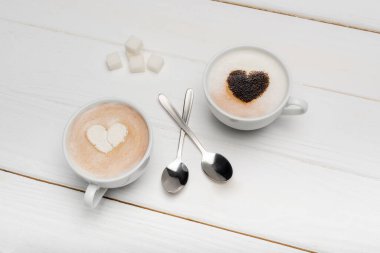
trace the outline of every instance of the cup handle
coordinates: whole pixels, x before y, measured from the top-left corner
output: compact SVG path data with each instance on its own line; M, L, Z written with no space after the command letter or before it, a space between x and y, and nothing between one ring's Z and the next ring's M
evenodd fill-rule
M89 207L91 208L95 208L99 203L102 198L106 192L107 190L107 188L102 188L96 185L90 184L89 184L85 192L84 199L85 204Z
M305 100L297 98L291 97L288 100L288 101L283 110L282 114L285 115L300 115L306 113L308 109L308 104Z

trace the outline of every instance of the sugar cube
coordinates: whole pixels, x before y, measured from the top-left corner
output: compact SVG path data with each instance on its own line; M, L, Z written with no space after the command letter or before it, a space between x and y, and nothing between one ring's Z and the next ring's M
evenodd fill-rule
M135 73L144 72L145 70L145 65L144 58L142 54L138 54L140 55L130 55L128 59L129 70L131 73Z
M113 70L118 69L122 67L122 62L120 57L118 53L116 52L115 52L108 55L107 55L106 59L106 63L108 67L109 70Z
M131 53L138 54L142 48L143 47L143 43L142 40L134 36L131 36L127 41L125 44L125 47L127 51Z
M158 55L152 54L149 58L147 64L147 68L151 71L157 73L161 70L164 64L164 59Z
M134 56L139 55L137 54L126 51L126 57L129 62L129 59Z

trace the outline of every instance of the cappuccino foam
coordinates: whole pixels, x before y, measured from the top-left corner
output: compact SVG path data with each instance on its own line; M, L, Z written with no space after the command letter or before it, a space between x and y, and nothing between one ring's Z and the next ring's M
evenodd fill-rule
M147 150L149 143L149 132L147 124L141 114L131 107L123 103L111 102L107 102L90 108L79 115L75 118L69 130L67 141L68 153L72 161L77 164L80 169L89 174L95 177L104 179L109 178L113 178L121 175L136 166L143 158ZM99 151L87 138L87 130L96 124L108 129L116 124L121 124L127 127L128 133L124 141L120 143L107 153Z
M211 98L216 105L223 111L233 116L249 118L261 117L271 113L277 109L283 101L288 91L288 78L285 70L279 61L266 53L260 50L252 48L241 48L226 53L217 58L213 65L210 67L207 78L207 88ZM250 102L244 102L234 96L233 92L229 89L227 81L230 73L239 70L245 71L248 73L254 71L261 71L269 74L269 84L264 93Z

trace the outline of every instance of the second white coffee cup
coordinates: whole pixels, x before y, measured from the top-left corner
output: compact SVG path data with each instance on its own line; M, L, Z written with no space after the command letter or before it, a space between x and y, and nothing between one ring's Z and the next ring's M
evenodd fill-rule
M144 172L150 157L152 146L152 132L149 123L143 113L130 103L123 100L110 98L111 99L103 99L92 102L84 106L73 115L67 124L63 136L63 149L64 155L68 163L75 173L88 182L88 185L84 197L84 201L86 205L92 208L96 207L99 203L103 196L109 188L116 188L128 185L140 177ZM112 178L101 179L93 176L82 169L74 162L70 156L67 145L69 132L75 119L84 112L103 103L119 103L127 105L139 113L145 121L148 128L149 140L148 146L143 157L133 168L129 168L126 172L119 176Z
M303 114L308 110L308 105L306 101L302 99L293 97L290 96L291 92L292 81L289 72L281 61L273 54L261 48L250 46L240 46L236 47L230 48L216 55L208 64L204 73L203 80L203 85L206 98L210 109L214 116L223 123L233 128L241 130L253 130L265 127L271 123L281 115L298 115ZM210 94L209 89L208 77L210 70L214 65L216 61L217 61L225 55L238 50L251 50L256 51L270 58L281 66L287 78L287 82L288 86L287 91L280 105L272 112L260 117L239 117L228 113L219 107L213 100Z

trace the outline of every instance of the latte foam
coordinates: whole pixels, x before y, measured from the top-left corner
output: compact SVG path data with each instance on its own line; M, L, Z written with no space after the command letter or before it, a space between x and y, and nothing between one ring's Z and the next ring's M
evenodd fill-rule
M121 103L109 102L97 105L80 114L74 120L68 132L67 145L68 153L71 160L75 163L85 172L97 178L113 178L121 175L136 166L143 158L147 150L149 143L149 132L147 124L141 114L128 105ZM127 127L128 133L123 141L119 143L107 152L102 152L95 147L89 140L87 136L87 131L95 125L102 126L107 129L119 124L121 124Z
M209 70L207 78L207 88L211 98L216 105L223 111L233 116L248 118L252 118L261 117L271 113L277 109L283 101L288 91L288 78L286 71L278 60L265 52L254 48L240 48L226 53L217 58ZM227 81L232 71L245 71L246 73L259 72L267 73L269 77L269 84L260 96L254 96L256 94L246 94L248 98L252 96L256 99L243 101L236 96L236 92L231 91Z

